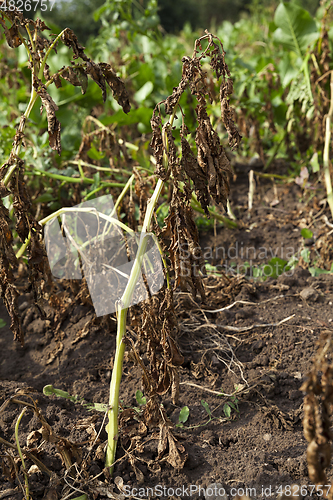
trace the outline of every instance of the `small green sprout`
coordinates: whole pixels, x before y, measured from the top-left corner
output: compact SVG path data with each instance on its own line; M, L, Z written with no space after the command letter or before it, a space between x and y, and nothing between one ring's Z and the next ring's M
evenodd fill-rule
M203 400L201 400L201 405L203 406L207 413L209 417L209 419L207 423L211 421L212 419L212 413L208 404L208 403Z
M190 411L189 410L188 406L184 406L181 410L178 418L178 422L176 425L176 427L183 427L183 424L188 421Z
M141 406L145 405L147 401L146 398L147 397L144 397L142 392L139 390L137 390L136 393L135 398L136 396L136 400L139 406Z
M227 419L230 419L231 417L232 410L239 414L238 401L238 400L235 395L230 397L231 401L226 402L223 407L223 411Z
M76 395L72 397L68 392L55 388L51 385L46 385L43 389L43 394L47 396L56 395L57 397L61 397L69 400L75 404L80 404L84 407L89 411L95 410L103 413L108 410L108 406L104 404L98 403L91 403L85 402L84 398L80 398L80 397Z

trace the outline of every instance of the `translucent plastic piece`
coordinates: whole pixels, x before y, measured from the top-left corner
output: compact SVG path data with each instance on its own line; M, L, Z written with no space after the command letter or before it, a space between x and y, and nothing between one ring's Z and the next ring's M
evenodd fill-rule
M114 312L117 307L117 303L122 297L127 285L136 258L140 237L146 250L137 264L139 270L129 305L133 305L145 300L148 296L157 293L164 283L163 267L161 257L153 235L149 233L144 234L123 232L114 213L114 207L111 195L106 195L73 207L70 212L63 213L59 218L54 218L45 225L45 240L47 253L52 274L57 278L70 279L80 279L85 276L97 317Z

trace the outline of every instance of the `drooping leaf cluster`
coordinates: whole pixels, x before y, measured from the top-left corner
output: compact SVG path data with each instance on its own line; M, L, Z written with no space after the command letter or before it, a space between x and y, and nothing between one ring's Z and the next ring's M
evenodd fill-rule
M151 143L156 161L156 173L163 180L172 178L173 186L169 215L165 220L165 226L160 233L163 239L171 241L168 247L169 255L175 275L175 283L186 290L191 290L195 295L198 290L203 298L204 293L201 283L201 277L204 272L204 260L202 256L198 239L198 234L193 218L191 203L194 193L209 218L208 207L212 200L226 209L229 191L230 164L220 139L213 127L207 111L208 102L212 102L212 95L207 83L207 75L202 66L204 58L209 58L211 68L215 73L217 81L221 78L219 95L222 121L228 134L230 148L238 147L241 137L235 125L233 114L229 104L229 98L233 91L233 84L229 69L224 59L225 53L221 41L207 32L204 36L197 40L192 58L184 56L181 80L170 96L156 106L151 122L153 137ZM185 123L185 118L182 111L183 123L181 130L181 156L178 152L169 121L162 127L161 107L163 103L166 115L174 116L181 97L187 88L198 103L195 109L197 121L195 136L196 151L193 151L188 140L189 131ZM202 50L202 40L209 40L206 49Z
M31 99L26 112L21 118L13 143L12 150L8 159L0 168L1 197L12 194L17 233L23 244L29 237L30 241L28 249L29 280L34 290L34 297L37 308L45 282L49 275L45 252L42 242L42 229L32 212L31 199L24 180L24 160L19 156L21 148L24 143L24 131L29 113L39 98L41 102L41 111L45 108L47 116L49 141L51 148L61 154L61 126L56 114L58 108L48 91L48 87L53 83L58 87L62 85L61 77L76 86L80 85L83 93L87 90L88 75L101 88L104 102L106 98L106 85L110 87L114 96L127 114L130 109L128 95L122 80L117 76L110 64L96 63L86 55L76 36L72 30L66 28L57 38L53 35L46 37L44 32L50 30L43 21L27 19L17 10L10 11L0 10L0 23L9 47L16 48L23 44L27 50L32 78ZM0 292L11 318L11 326L15 338L23 343L23 333L17 307L18 292L15 288L13 274L19 265L13 249L13 238L8 211L0 200L1 256L0 270L1 276ZM59 40L72 49L74 54L70 65L62 68L51 76L47 63L47 58L52 50L56 51Z

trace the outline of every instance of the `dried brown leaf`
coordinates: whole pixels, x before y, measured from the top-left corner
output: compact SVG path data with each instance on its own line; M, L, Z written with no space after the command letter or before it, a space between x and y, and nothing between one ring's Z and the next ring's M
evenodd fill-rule
M61 70L60 75L62 78L68 81L73 85L76 86L80 86L82 94L85 94L88 86L88 79L86 74L83 68L81 67L74 67L69 66L65 70Z
M0 23L3 27L7 43L12 48L16 48L22 44L23 43L19 33L19 29L17 24L15 23L8 29L3 19L0 19Z
M49 142L52 149L57 151L60 156L61 150L61 142L60 135L61 127L60 123L56 117L55 113L58 109L58 107L46 90L47 89L42 86L37 92L41 99L42 103L41 111L45 107L47 114L48 128L49 138Z
M99 67L100 67L102 71L106 81L110 87L112 91L113 96L122 107L124 112L127 113L130 111L131 107L129 100L129 95L125 87L124 83L116 74L110 65L106 63L99 63Z
M160 422L160 431L158 447L158 459L161 460L163 456L163 460L168 462L173 468L180 470L183 468L188 456L183 445L180 444L172 434L170 429L165 422ZM164 454L168 451L167 455Z
M86 69L87 74L94 80L101 89L102 91L102 96L104 103L106 100L106 87L105 78L103 73L99 65L90 60L90 61L87 62Z
M72 49L74 53L74 59L80 58L84 60L85 61L89 61L89 58L85 55L84 51L85 47L82 46L78 41L77 37L74 32L70 28L66 28L61 37L61 39L64 44Z

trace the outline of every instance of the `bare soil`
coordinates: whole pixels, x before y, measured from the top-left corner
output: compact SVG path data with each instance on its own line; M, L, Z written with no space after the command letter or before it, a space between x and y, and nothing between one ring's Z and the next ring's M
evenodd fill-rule
M178 444L183 446L188 457L182 470L173 469L167 457L157 460L158 431L142 427L140 414L134 410L126 413L130 417L121 419L121 435L113 479L106 479L103 473L103 445L106 439L102 412L88 411L85 407L62 398L44 396L42 390L47 383L93 403L107 403L115 343L116 321L113 316L107 320L96 320L92 306L80 303L60 322L53 307L46 307L47 317L43 319L33 305L30 294L20 296L20 310L24 313L25 347L13 342L7 313L1 305L0 316L8 323L0 331L0 441L2 467L0 482L0 498L24 499L18 477L24 486L21 464L15 444L14 427L25 402L39 407L40 417L29 407L22 419L19 428L20 445L39 459L46 469L42 474L25 455L25 466L29 471L30 498L51 500L77 497L86 492L91 499L108 498L122 499L121 486L138 498L163 497L198 498L198 487L204 488L213 483L221 483L231 499L242 492L253 498L275 498L289 485L309 486L306 455L307 443L302 432L303 394L300 389L311 367L320 333L333 330L333 274L323 274L313 278L307 268L309 264L301 259L297 268L274 279L256 280L250 271L276 256L289 259L290 253L306 247L325 269L330 269L329 228L322 217L329 214L320 202L324 195L321 191L304 191L294 183L278 184L271 179L258 178L252 213L247 212L248 179L246 166L236 164L231 203L240 225L239 229L217 228L201 235L201 244L209 263L229 271L228 275L210 275L205 280L207 299L205 305L185 292L176 291L174 296L180 329L178 341L184 360L180 373L180 392L178 404L174 406L169 395L161 399L168 417L177 425L181 408L188 405L189 417L182 427L175 427L173 432ZM141 373L129 358L125 360L121 391L122 409L139 407L134 395L141 387ZM300 229L311 226L313 233L312 241L304 241ZM230 271L247 263L247 277ZM74 466L67 473L63 458L66 452ZM232 395L237 388L238 412L227 403L236 403ZM41 418L49 424L49 432L42 431ZM211 420L202 402L209 404ZM159 490L146 491L159 485Z

